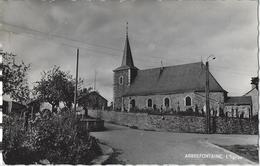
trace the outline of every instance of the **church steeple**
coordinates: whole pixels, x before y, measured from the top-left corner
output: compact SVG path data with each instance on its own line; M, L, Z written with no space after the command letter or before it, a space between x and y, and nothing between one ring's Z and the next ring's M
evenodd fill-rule
M128 23L126 23L126 36L124 49L122 62L120 67L119 67L114 70L113 69L114 75L114 80L113 78L114 83L113 85L113 89L114 97L113 95L114 101L114 109L125 110L126 103L124 101L122 97L134 81L138 73L138 68L135 67L134 64L131 51L128 35Z
M128 23L127 21L126 28L126 36L125 45L124 49L123 58L122 62L121 67L126 66L132 68L134 68L134 64L131 51L129 40L128 35Z

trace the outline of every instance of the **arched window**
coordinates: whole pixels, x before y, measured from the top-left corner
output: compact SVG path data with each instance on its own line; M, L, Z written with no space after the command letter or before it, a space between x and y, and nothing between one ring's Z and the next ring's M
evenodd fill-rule
M135 100L133 98L130 102L131 108L134 108L135 106Z
M150 109L152 106L152 99L148 99L147 104L147 105Z
M122 85L123 83L123 76L120 76L119 79L119 84Z
M191 97L187 96L185 99L185 105L187 106L191 106Z
M170 102L169 98L165 98L164 101L164 105L165 107L169 107L170 103Z

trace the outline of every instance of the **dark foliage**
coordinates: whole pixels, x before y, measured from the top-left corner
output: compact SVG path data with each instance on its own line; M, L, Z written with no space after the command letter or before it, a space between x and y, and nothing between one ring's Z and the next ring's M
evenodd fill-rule
M39 101L49 102L52 106L53 107L58 106L60 102L64 102L66 106L66 107L71 108L73 101L75 88L74 90L75 84L75 80L70 73L71 72L65 72L61 70L59 66L55 66L50 70L42 72L42 76L40 81L36 82L36 85L33 90L35 95ZM79 79L78 88L79 91L83 82L82 79Z
M23 124L22 120L17 117L12 118L5 116L3 118L3 137L3 158L6 164L29 164L33 163L37 161L37 157L33 155L35 154L33 148L25 144L26 140L30 140L28 136L22 128Z
M27 75L30 68L30 65L25 64L22 60L20 63L15 60L16 56L15 54L4 52L0 52L3 58L3 62L2 66L3 70L3 94L7 94L11 96L10 97L16 101L21 102L19 103L25 102L29 99L29 95L30 93L28 84L27 79Z
M252 117L252 121L253 120L257 122L259 121L258 117L258 113Z
M89 164L94 158L102 153L97 143L96 139L90 136L88 132L77 126L78 121L75 117L75 114L70 111L66 111L56 115L50 115L52 116L38 118L31 122L28 131L23 130L21 120L12 118L7 118L4 122L4 160L6 164L32 164L40 160L47 159L50 163L59 164Z

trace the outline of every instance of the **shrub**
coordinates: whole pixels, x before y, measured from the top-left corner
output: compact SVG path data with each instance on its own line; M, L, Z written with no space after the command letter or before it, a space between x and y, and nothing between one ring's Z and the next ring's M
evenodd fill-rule
M26 143L27 140L29 140L29 136L27 132L24 130L23 125L23 120L16 116L11 117L7 116L3 116L3 145L3 158L6 164L30 164L36 162L38 159L34 152L35 152L33 147L29 145L31 144Z
M195 106L195 113L198 114L199 114L199 111L197 103Z
M258 122L258 113L252 117L252 120L256 122Z
M77 125L78 121L75 117L75 115L72 111L62 112L54 116L54 115L46 119L41 118L41 119L32 123L32 127L26 132L21 129L21 127L13 123L3 124L7 127L4 134L5 141L4 154L4 159L7 164L30 164L40 161L38 160L46 159L52 163L59 164L89 164L92 159L97 156L101 154L101 150L99 147L95 138L91 137L87 131L85 131ZM8 131L12 131L12 133L8 133ZM20 156L16 158L14 155Z

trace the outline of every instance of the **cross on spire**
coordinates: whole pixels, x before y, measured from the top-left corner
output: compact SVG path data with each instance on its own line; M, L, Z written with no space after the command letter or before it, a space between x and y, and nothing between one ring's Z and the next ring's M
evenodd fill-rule
M128 38L128 22L126 22L126 35Z

